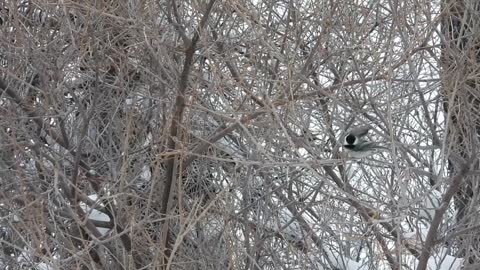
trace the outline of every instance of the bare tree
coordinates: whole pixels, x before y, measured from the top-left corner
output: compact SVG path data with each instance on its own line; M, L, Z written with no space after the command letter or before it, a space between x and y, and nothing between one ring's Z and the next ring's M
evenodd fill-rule
M448 116L447 144L448 148L447 155L449 162L449 175L455 175L443 199L443 206L437 211L429 233L419 265L421 270L425 268L427 255L436 236L436 230L441 220L450 199L454 196L456 214L455 235L448 240L457 243L458 254L466 259L464 268L473 269L480 267L480 260L478 230L478 217L475 210L479 206L478 193L479 187L477 174L466 175L467 169L478 170L478 154L479 118L479 101L478 97L479 91L476 79L478 75L478 68L480 57L479 46L480 36L478 32L480 21L476 15L480 10L480 4L475 1L442 1L445 16L442 22L442 91L444 102L444 109Z
M477 115L478 107L476 88L478 52L478 4L474 1L445 1L441 4L428 1L201 1L3 1L0 7L0 58L1 62L0 95L0 210L1 267L12 270L22 265L46 269L424 269L438 267L466 268L478 265ZM355 161L342 149L343 139L350 128L367 124L373 127L368 137L386 148L365 159Z

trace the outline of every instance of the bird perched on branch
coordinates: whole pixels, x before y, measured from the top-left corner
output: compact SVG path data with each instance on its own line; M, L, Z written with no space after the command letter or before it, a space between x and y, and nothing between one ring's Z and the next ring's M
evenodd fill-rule
M369 126L358 127L353 129L349 132L345 138L345 142L343 146L348 152L349 157L361 159L367 157L371 155L378 149L388 149L375 143L376 142L367 141L363 138L368 134L368 131L372 128Z

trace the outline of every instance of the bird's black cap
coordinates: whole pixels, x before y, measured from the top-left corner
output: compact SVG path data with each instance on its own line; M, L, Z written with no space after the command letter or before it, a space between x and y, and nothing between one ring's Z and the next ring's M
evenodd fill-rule
M356 136L352 135L353 134L348 134L345 139L345 140L348 145L352 145L354 144L356 140Z

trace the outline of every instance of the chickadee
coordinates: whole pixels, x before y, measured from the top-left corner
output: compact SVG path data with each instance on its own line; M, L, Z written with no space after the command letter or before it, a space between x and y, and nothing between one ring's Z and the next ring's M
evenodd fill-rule
M371 126L363 126L365 127L360 127L353 129L349 132L345 138L345 144L343 145L348 151L349 157L360 159L367 157L374 153L378 149L386 149L385 147L377 145L375 142L370 142L363 139L367 134Z

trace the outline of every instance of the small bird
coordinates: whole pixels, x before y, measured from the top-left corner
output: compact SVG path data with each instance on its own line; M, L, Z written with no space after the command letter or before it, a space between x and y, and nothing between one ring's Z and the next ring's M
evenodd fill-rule
M348 150L349 157L360 159L367 157L371 155L378 149L386 149L385 147L377 145L375 142L370 142L363 139L371 128L370 126L363 126L361 127L355 128L350 131L345 138L344 148Z

